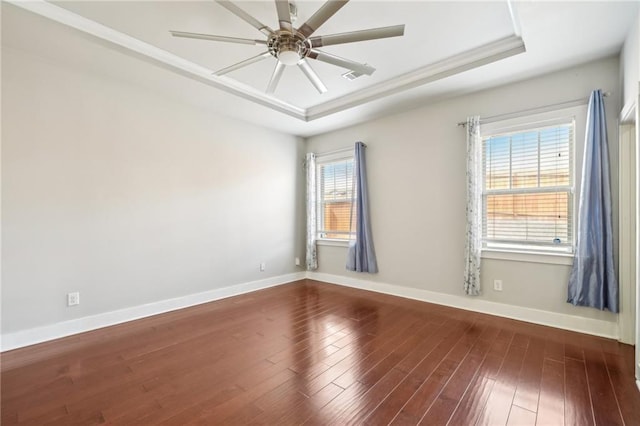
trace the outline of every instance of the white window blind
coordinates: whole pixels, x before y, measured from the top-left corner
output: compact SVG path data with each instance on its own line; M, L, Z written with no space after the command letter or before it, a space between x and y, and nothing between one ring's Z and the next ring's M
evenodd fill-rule
M353 169L354 165L353 156L348 157L329 161L318 158L317 163L317 185L318 189L317 198L318 238L325 239L355 239L355 214Z
M482 165L483 169L483 247L488 248L540 251L573 252L573 157L574 123L570 121L558 124L483 137Z

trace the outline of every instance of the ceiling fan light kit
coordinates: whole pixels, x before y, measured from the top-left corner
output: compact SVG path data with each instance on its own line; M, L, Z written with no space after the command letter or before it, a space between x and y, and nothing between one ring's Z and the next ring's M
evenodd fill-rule
M259 21L229 0L216 0L217 3L267 36L266 40L259 40L177 31L169 31L175 37L253 45L266 44L267 51L217 71L213 74L220 76L273 56L278 61L270 79L266 92L270 94L274 93L284 70L285 66L298 66L320 94L328 90L306 59L313 59L347 69L353 76L370 75L376 70L372 66L336 56L317 49L318 47L400 36L404 35L404 25L399 25L321 36L310 36L348 2L348 0L329 0L298 28L294 28L292 24L295 20L297 7L287 0L275 0L276 9L280 29L274 30Z

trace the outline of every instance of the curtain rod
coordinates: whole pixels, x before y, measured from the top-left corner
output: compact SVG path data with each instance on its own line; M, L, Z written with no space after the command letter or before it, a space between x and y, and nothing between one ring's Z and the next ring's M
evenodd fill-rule
M348 147L350 148L343 148L326 152L318 153L315 155L322 156L336 154L345 152L352 151L356 148L352 147ZM367 145L363 143L363 147L367 147Z
M481 120L481 122L488 123L496 121L519 117L532 114L547 112L552 110L566 108L583 105L589 103L589 98L581 98L570 101L542 106L518 111L512 113L502 114L487 117ZM458 122L457 126L466 127L466 121L462 122ZM610 92L604 92L602 97L606 97L610 96Z

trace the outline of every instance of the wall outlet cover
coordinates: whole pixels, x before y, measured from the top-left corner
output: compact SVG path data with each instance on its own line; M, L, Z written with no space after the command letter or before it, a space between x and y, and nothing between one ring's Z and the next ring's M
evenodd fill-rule
M79 292L73 292L67 294L67 304L68 306L72 306L79 305L80 303L80 299Z

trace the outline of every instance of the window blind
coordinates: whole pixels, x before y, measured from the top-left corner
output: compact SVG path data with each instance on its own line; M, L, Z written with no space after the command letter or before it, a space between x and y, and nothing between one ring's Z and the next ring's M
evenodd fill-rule
M354 164L353 157L327 162L318 161L317 170L317 180L318 192L317 196L318 210L317 214L318 220L318 237L328 239L351 239L355 237L355 221L354 188L353 171Z
M552 250L570 252L573 247L573 154L574 124L570 122L551 126L535 128L517 132L493 135L483 138L483 246L496 247Z

